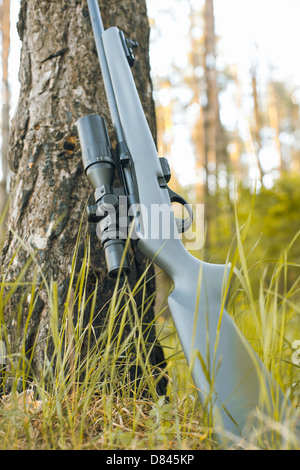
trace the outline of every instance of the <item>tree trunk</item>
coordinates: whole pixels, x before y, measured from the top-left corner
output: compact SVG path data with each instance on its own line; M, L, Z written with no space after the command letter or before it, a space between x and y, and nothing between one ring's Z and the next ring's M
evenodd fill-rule
M193 93L192 103L199 105L199 112L192 130L191 136L194 148L195 158L196 184L196 202L199 203L203 201L205 193L205 187L207 184L202 175L203 167L207 173L207 163L205 153L204 115L202 106L200 106L201 100L201 78L198 77L196 72L197 68L201 66L203 62L202 44L203 38L195 38L193 34L193 28L196 27L199 20L200 14L200 10L194 10L191 6L190 21L191 21L190 36L191 49L189 57L190 58L189 62L192 67L192 74L188 82Z
M210 201L210 194L216 190L217 178L217 150L216 146L217 138L218 95L216 75L215 58L215 34L214 21L213 0L206 0L204 9L205 29L205 59L204 64L207 102L204 108L204 154L206 174L205 197L205 244L209 252L211 244L211 225L213 218L213 208Z
M5 216L4 212L6 208L7 202L7 158L9 139L9 122L10 100L10 94L8 78L8 60L10 45L10 0L3 0L1 7L1 25L2 47L2 110L1 135L2 139L1 152L1 169L0 192L0 218L2 216L0 228L0 238L1 246L5 233Z
M257 74L256 67L253 67L251 71L251 79L253 99L254 109L254 122L253 137L257 161L257 165L260 175L261 185L264 186L264 181L263 183L264 176L264 172L261 163L260 158L260 154L262 147L261 136L262 122L262 118L259 99L257 80Z
M91 28L86 0L22 0L18 28L22 43L21 62L19 75L21 86L18 108L12 123L10 141L9 164L13 172L9 221L9 231L2 255L3 272L7 281L15 281L33 252L38 267L36 280L42 285L41 269L48 281L52 279L57 283L59 307L63 310L70 281L71 265L81 220L88 197L92 190L84 174L76 123L78 119L87 114L94 113L101 114L106 120L113 146L114 137ZM123 30L126 36L134 38L139 44L133 71L142 103L154 138L156 133L155 116L150 77L148 52L149 30L145 0L112 0L99 2L105 28L116 26ZM31 363L32 369L37 373L43 366L45 345L49 334L49 300L44 286L40 289L28 326L26 322L28 313L28 288L19 288L11 298L4 315L8 341L13 352L19 352L25 335L25 354L30 354L34 344L35 350ZM89 232L91 252L91 264L87 281L87 297L92 294L98 280L98 290L93 327L95 332L103 325L108 305L113 293L115 283L107 277L102 248L93 223L88 227L85 215L83 221L83 232L79 244L76 274L78 274L84 253L87 232ZM146 266L145 261L139 254L135 253L130 280L131 286L135 285ZM150 355L150 363L161 368L165 366L161 347L157 343ZM34 280L36 263L31 263L25 278L26 282ZM156 343L155 333L153 325L147 332L147 344ZM151 324L154 318L153 309L149 308L143 319L143 323ZM146 283L146 294L151 295L156 290L153 279ZM166 380L162 378L157 387L159 393L166 394ZM143 292L135 297L137 307L141 306ZM84 317L83 330L89 319L88 307Z
M286 171L286 167L285 162L283 159L281 147L280 136L279 110L278 108L279 104L278 101L278 97L274 83L271 82L269 86L270 99L269 106L269 111L270 127L274 129L275 133L274 138L275 147L277 151L279 159L279 169L282 176Z
M206 0L205 5L205 71L206 85L207 103L205 107L204 119L205 133L205 155L208 178L213 175L216 175L217 160L216 151L217 128L218 110L218 96L215 61L215 34L214 23L213 0Z

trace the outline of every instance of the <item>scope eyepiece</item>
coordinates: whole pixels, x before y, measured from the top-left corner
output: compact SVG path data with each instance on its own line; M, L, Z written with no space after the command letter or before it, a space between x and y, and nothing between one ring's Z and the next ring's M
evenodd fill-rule
M124 255L125 244L124 240L117 239L113 239L106 242L104 248L105 257L108 273L111 278L116 278L121 268L121 276L129 274L130 270L130 265L127 254Z
M88 217L90 222L97 222L105 217L109 220L107 216L111 210L118 211L118 200L112 188L114 176L115 165L105 121L102 116L93 114L82 117L78 120L77 125L82 154L82 159L86 175L90 183L94 190L95 202L96 204L88 209ZM130 266L127 255L124 251L125 247L125 240L121 239L116 236L112 238L109 237L110 233L116 233L116 230L112 231L109 223L106 227L104 223L104 227L101 232L100 236L105 255L106 263L109 276L115 278L121 269L120 275L128 274L130 270ZM102 214L100 217L97 212Z

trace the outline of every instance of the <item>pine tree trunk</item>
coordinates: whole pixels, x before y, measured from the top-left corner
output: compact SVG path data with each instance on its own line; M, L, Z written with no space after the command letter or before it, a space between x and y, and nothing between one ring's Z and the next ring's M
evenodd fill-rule
M212 224L215 218L215 212L214 207L218 207L218 201L211 202L211 197L215 192L218 199L218 181L220 168L226 168L228 175L228 165L226 135L220 119L220 109L219 105L216 60L216 50L215 45L216 43L215 30L214 5L213 0L205 0L204 12L205 26L205 65L204 63L207 102L204 108L204 151L206 172L207 178L205 190L205 213L206 235L205 244L209 251L212 244L212 238L213 229Z
M253 99L254 109L254 122L253 137L257 161L257 165L260 175L261 185L264 186L264 181L263 183L264 176L264 172L261 163L260 158L260 154L262 146L261 138L262 120L259 98L258 90L257 77L257 71L255 66L251 71L251 79Z
M205 68L206 86L207 102L204 115L205 119L205 129L206 133L205 138L205 147L206 164L208 175L216 175L217 158L216 153L217 125L218 113L218 97L215 62L215 34L214 23L213 0L206 0L205 5Z
M0 215L1 219L0 234L0 243L2 244L5 233L5 218L4 213L7 203L7 157L9 141L9 122L10 100L10 93L8 79L8 60L10 45L10 0L3 0L1 7L1 25L2 47L2 109L1 132L2 143L1 146L1 169L0 192Z
M51 278L57 283L59 304L63 310L70 279L71 265L80 224L88 197L92 190L84 174L76 124L78 118L91 113L101 114L106 120L112 142L114 138L91 27L86 0L60 0L50 1L22 0L18 28L22 43L21 62L19 75L21 88L18 106L12 125L10 140L9 165L13 172L9 218L9 231L2 254L2 265L6 281L15 281L33 252L38 267L36 281L42 284L41 269L49 282ZM133 71L143 106L154 137L156 132L154 108L149 70L148 44L149 32L145 0L112 0L99 2L105 28L117 25L126 35L140 42ZM13 352L19 352L26 332L25 354L29 354L34 343L35 351L31 366L36 373L42 368L46 341L49 333L49 303L46 290L42 287L38 295L33 314L25 331L30 285L17 290L6 307L4 316L10 347ZM114 290L114 282L107 277L103 253L94 225L89 225L84 214L83 231L78 252L77 275L84 252L86 232L90 232L91 264L88 280L88 295L93 292L96 277L99 284L96 308L97 316L94 320L94 331L98 331L104 321L108 304ZM133 286L145 268L145 261L140 255L135 254L130 280ZM150 362L164 368L164 359L161 347L158 343L151 351ZM34 277L36 265L32 262L23 280L30 282ZM143 323L152 323L154 316L151 307L143 319ZM155 343L155 332L153 327L148 330L147 342ZM158 392L162 394L166 393L166 380L159 381ZM155 290L154 280L147 282L147 292L150 296ZM143 298L140 293L135 300L138 307ZM90 319L87 310L85 323Z
M211 244L211 225L213 218L213 208L210 200L210 196L216 188L217 178L217 159L216 150L218 102L217 91L216 71L215 64L215 38L214 21L213 0L206 0L204 9L205 27L205 62L204 66L205 72L206 92L207 102L204 108L204 155L206 174L205 197L205 245L209 251Z

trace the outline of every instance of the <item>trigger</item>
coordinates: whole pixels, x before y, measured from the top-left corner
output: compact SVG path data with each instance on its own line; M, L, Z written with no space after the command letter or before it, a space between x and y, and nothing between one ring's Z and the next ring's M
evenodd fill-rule
M186 209L188 213L188 217L186 218L179 218L175 217L176 222L179 233L183 233L185 231L189 229L192 224L193 220L193 214L192 209L189 203L181 196L172 190L167 186L167 188L169 195L171 203L176 202L184 206Z

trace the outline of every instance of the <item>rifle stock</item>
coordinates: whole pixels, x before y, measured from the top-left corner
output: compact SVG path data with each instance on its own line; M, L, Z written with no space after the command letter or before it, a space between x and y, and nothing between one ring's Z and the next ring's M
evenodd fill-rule
M279 387L271 376L262 362L241 333L225 309L224 297L226 289L227 267L187 260L185 267L190 275L184 276L179 273L175 278L174 289L168 299L169 307L184 352L200 399L207 407L208 415L213 414L215 426L221 431L225 430L236 435L242 435L251 415L257 409L264 412L271 409L274 411L283 404L283 395ZM280 401L275 400L279 395Z

